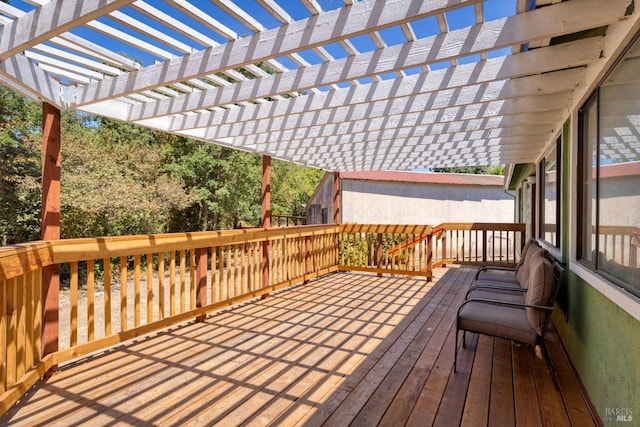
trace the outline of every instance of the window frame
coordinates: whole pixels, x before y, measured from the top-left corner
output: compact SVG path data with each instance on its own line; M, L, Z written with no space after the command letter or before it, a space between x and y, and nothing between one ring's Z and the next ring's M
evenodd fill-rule
M619 57L586 100L578 110L577 125L577 169L576 192L577 198L576 221L577 231L575 240L576 246L575 258L578 264L615 286L627 292L635 297L640 299L640 291L624 281L601 269L600 262L600 217L601 158L600 117L601 112L600 97L601 88L604 83L624 60L631 49L640 39L640 33L638 33ZM589 110L595 106L596 111L595 120L596 139L595 154L595 164L589 168L585 156L589 155L588 147L585 143L585 127L588 123L587 119ZM595 218L594 224L586 224L584 192L584 181L585 173L592 173L595 168L594 187L594 195L595 202L593 214ZM595 237L592 250L596 255L592 259L586 258L583 254L585 234L585 227L595 227Z
M555 248L559 249L561 245L562 228L561 224L562 212L562 147L562 136L559 136L554 143L541 159L539 163L538 172L540 179L540 183L538 192L539 206L539 222L538 238ZM546 215L546 187L545 180L547 163L547 159L555 148L556 176L555 191L556 189L555 222L556 229L555 234L555 242L548 241L545 237Z
M600 84L578 110L578 140L577 191L577 242L577 250L576 254L577 260L591 270L598 271L598 256L595 260L587 259L583 256L584 242L584 231L586 226L585 221L586 220L584 202L584 177L587 169L585 159L587 152L585 149L585 129L587 112L595 105L596 111L596 140L598 144L600 134L599 117L599 96ZM596 168L595 185L594 189L595 193L595 229L599 230L599 181L600 177L599 158L599 150L596 150ZM599 239L596 237L593 250L598 254L599 244Z

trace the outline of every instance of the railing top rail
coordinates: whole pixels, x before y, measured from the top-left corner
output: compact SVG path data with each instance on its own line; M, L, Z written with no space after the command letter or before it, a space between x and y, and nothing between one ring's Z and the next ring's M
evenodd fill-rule
M410 234L430 234L432 231L432 226L430 225L382 224L340 224L340 232L358 232L381 233Z
M149 235L121 236L93 238L71 239L32 242L0 248L0 280L8 279L53 264L132 255L217 246L221 245L246 243L290 237L303 237L338 232L338 225L308 225L283 228L265 228Z
M640 228L631 226L623 226L603 225L599 225L600 233L608 235L623 235L636 236L640 235ZM594 231L597 226L593 226Z
M485 223L481 222L467 223L442 223L433 228L437 230L442 228L452 230L476 230L499 231L511 231L524 232L526 229L526 224L518 223Z

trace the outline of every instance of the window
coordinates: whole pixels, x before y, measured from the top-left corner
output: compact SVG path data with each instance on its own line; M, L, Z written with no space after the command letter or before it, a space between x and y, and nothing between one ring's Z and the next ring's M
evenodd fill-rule
M632 53L640 47L640 42L636 41L633 47L622 59L583 107L579 116L579 150L580 166L579 170L578 253L581 262L615 283L640 297L640 57Z
M560 247L560 209L561 203L559 202L560 188L560 177L561 141L559 138L551 150L540 163L540 195L541 199L540 206L540 226L539 237L556 247Z

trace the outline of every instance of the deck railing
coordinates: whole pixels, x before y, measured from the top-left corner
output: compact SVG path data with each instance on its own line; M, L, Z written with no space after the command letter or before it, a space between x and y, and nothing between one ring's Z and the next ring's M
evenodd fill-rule
M280 227L299 226L307 224L307 220L306 216L285 215L271 214L271 226L276 227Z
M479 230L483 243L491 233L520 233L520 225L448 225L435 230L430 226L400 225L366 225L346 224L236 230L212 232L65 240L32 243L0 248L0 342L0 412L4 412L14 403L40 378L57 365L69 360L178 323L203 319L208 313L337 271L357 271L426 277L430 281L438 245L445 250L445 262L479 262L478 256L470 261L467 248L479 237L467 237L461 245L458 240L460 231ZM43 273L54 268L61 273L61 287L52 291L60 300L43 297ZM515 249L493 251L490 246L483 246L483 260L506 262L514 261ZM54 331L58 349L43 351L43 328Z
M55 365L77 357L174 324L204 317L207 313L260 296L337 270L338 226L306 226L308 227L240 230L233 231L65 240L25 244L0 249L0 307L5 308L0 318L0 394L0 408L3 412L20 397L26 390ZM42 273L51 266L57 266L61 272L60 306L47 307L42 296ZM42 321L45 309L59 312L59 323L54 326L59 335L57 351L43 356Z
M444 223L434 227L435 236L434 266L450 264L472 265L491 264L514 264L518 261L520 252L525 243L525 224L497 223Z
M423 276L430 280L432 276L432 227L417 225L376 225L346 224L341 226L340 245L340 269L345 270L374 272L380 274L400 274L412 276Z

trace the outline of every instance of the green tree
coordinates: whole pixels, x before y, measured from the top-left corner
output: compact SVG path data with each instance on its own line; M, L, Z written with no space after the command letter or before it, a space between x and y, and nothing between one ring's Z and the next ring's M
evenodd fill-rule
M261 161L260 156L185 138L164 135L168 142L164 144L164 168L174 176L178 177L184 182L185 190L189 191L193 201L192 205L183 212L175 212L171 227L172 230L199 231L234 228L243 225L258 225L260 220L260 188Z
M63 237L89 237L109 235L144 234L166 232L173 212L183 209L191 204L191 199L181 180L162 170L163 150L152 131L135 126L68 111L63 119L63 154L61 209L61 233Z
M324 174L324 171L307 167L289 162L274 160L273 164L272 179L272 210L274 214L301 216L305 215L305 206L318 184Z
M41 198L40 193L40 173L41 109L38 103L30 101L4 86L0 85L0 244L4 245L39 239Z
M448 173L460 173L473 174L496 175L504 175L505 170L503 166L476 166L472 167L454 167L436 168L432 168L433 172Z

